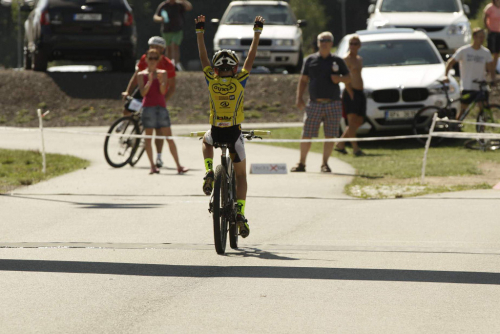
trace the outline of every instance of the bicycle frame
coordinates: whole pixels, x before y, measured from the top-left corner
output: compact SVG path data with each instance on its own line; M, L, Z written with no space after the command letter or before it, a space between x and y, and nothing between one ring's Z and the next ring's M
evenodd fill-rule
M224 214L229 216L228 217L230 224L234 224L235 220L232 213L234 213L236 200L235 185L233 181L234 167L230 154L228 154L228 144L213 143L215 148L221 148L221 164L224 168L226 174L226 178L228 185L228 204L232 205L224 208Z

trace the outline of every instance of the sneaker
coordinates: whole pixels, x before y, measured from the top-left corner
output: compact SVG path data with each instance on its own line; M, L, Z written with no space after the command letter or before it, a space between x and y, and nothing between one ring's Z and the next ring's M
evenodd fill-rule
M244 238L248 237L250 233L250 229L248 223L248 222L244 215L240 214L237 214L236 218L236 222L239 228L239 234Z
M214 185L214 172L213 170L209 170L206 174L204 178L203 189L204 194L208 196L211 195Z
M344 155L347 155L348 153L346 149L345 148L341 149L338 149L336 146L334 149L335 151Z
M291 172L304 172L306 171L305 166L305 164L299 163L297 165L291 168Z
M157 158L156 163L156 167L159 168L163 167L163 162L161 158Z
M359 157L366 156L366 155L362 150L358 150L358 151L353 153L355 157Z
M323 164L321 167L321 172L324 173L331 173L331 169L330 168L327 164Z

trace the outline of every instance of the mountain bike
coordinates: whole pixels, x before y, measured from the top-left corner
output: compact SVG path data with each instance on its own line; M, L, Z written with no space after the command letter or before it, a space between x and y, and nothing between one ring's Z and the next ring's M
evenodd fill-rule
M233 249L238 249L238 237L239 233L236 221L237 210L236 183L233 163L228 152L230 144L216 142L213 146L222 150L221 157L221 164L216 167L214 186L209 204L209 211L212 215L213 221L214 243L217 254L224 254L226 249L227 235L229 234L230 247ZM258 138L263 139L259 136L269 135L271 131L253 130L243 130L242 133L245 139L250 140ZM190 136L203 138L205 131L201 132L193 132Z
M413 120L413 133L417 135L425 134L429 134L434 114L438 115L434 130L435 132L454 131L461 131L463 124L461 123L451 123L447 120L456 120L457 110L452 108L452 104L457 101L449 98L449 87L447 83L440 81L441 85L447 101L446 106L441 108L434 106L425 107L418 111ZM479 109L476 119L477 123L496 123L500 122L500 105L489 104L488 93L488 83L485 81L475 81L480 87L479 93L461 116L459 121L463 122L468 115L477 106ZM483 125L475 125L476 132L481 133L500 133L500 128L490 127ZM481 139L477 142L484 146L496 145L494 141ZM432 137L432 145L436 145L443 141L444 137ZM418 138L417 140L423 144L427 141L427 138Z
M104 145L104 152L105 158L109 165L115 168L120 168L127 164L134 166L140 159L144 153L145 149L145 139L132 137L130 135L141 135L145 132L142 124L141 117L142 109L141 111L142 101L128 97L125 106L128 110L132 112L131 116L121 117L112 124L108 131L108 135L105 140Z

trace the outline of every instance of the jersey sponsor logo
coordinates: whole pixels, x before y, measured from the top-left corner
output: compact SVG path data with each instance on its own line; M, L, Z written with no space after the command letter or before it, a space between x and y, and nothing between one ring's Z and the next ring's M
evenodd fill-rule
M230 96L218 96L218 100L230 100Z
M218 116L215 118L219 121L230 121L232 120L232 116Z
M235 95L230 95L229 98L229 100L235 100Z
M226 109L230 107L230 103L225 101L223 102L221 102L220 105L221 108Z
M212 89L215 93L225 95L233 93L235 93L237 89L236 85L233 83L232 83L228 85L214 84L212 87Z
M230 122L217 122L216 126L222 127L226 127L231 126L232 123Z

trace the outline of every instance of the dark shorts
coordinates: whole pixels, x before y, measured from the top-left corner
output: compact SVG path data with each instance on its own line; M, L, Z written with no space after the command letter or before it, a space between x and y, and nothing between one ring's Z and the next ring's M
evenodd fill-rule
M460 100L462 104L471 104L476 98L480 91L467 90L463 90L461 93L461 98ZM482 99L483 101L488 99L489 95L488 92L485 92L486 95L484 99Z
M171 123L168 111L167 109L160 106L156 106L154 107L143 107L141 119L143 124L143 128L152 128L157 129L159 128L170 127Z
M341 101L333 101L325 103L309 101L306 107L304 118L304 126L302 136L310 138L318 137L319 129L323 121L325 137L338 137L339 133L340 121L342 113L342 105Z
M230 155L234 163L238 163L243 161L246 157L245 149L244 144L244 139L241 130L241 125L235 125L237 126L225 127L220 127L212 126L210 130L206 132L204 138L204 142L210 145L214 145L214 143L225 143L229 144L229 149Z
M495 54L496 53L500 53L500 33L496 32L490 32L488 33L487 42L487 46L491 53Z
M366 97L363 90L357 90L353 89L354 94L354 98L352 99L346 90L344 90L342 98L344 108L346 115L351 114L355 114L361 117L366 118L366 111L367 107L366 106L367 102Z

